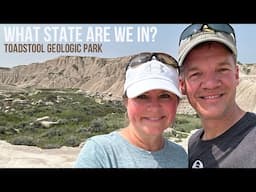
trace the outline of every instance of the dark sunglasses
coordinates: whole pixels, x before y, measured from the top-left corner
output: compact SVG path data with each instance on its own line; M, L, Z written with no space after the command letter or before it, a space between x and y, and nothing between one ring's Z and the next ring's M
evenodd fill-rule
M179 43L180 46L181 41L197 33L202 31L204 25L208 26L208 28L213 30L217 32L224 32L230 34L232 34L234 38L234 42L236 38L234 30L231 25L227 24L194 24L190 25L186 28L183 31L180 36Z
M127 66L126 65L126 70L130 67L134 67L152 60L153 58L153 57L157 60L167 65L169 65L179 70L178 62L170 55L166 54L167 53L157 52L143 52L141 53L136 55L131 58Z

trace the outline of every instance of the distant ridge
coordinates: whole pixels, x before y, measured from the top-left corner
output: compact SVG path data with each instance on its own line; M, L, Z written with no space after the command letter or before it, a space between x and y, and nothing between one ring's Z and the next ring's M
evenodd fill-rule
M129 57L109 58L86 57L70 56L62 56L55 59L52 59L42 63L34 63L26 65L18 66L11 68L0 68L0 83L5 84L9 84L14 85L20 88L77 88L82 90L86 90L94 92L110 92L115 95L120 96L122 93L122 87L124 80L124 73L125 65L127 64Z
M34 63L26 65L17 66L10 68L4 67L0 67L0 84L5 85L11 85L11 88L17 87L17 89L32 88L76 88L85 91L96 93L106 93L114 97L121 98L123 91L125 68L131 55L122 57L114 58L82 57L78 56L63 56L48 60L42 63ZM240 72L240 79L241 81L238 87L237 94L237 100L239 104L243 109L256 112L256 64L239 64ZM181 102L180 111L184 113L194 114L195 112L188 103L185 96Z

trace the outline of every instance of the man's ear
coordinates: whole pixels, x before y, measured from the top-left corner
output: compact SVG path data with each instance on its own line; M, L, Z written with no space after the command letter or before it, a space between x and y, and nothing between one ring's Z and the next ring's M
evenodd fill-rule
M184 87L181 87L181 93L184 95L186 95L186 91Z
M180 79L179 80L179 84L181 93L184 95L186 95L186 92L184 80Z

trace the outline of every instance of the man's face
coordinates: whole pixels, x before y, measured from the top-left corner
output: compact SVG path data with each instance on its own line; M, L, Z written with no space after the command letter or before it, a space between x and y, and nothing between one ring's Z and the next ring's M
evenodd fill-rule
M214 41L209 43L205 43L191 50L187 56L183 64L183 71L181 77L180 83L181 89L183 94L187 95L188 99L190 103L198 113L200 117L207 118L222 118L230 112L232 112L232 108L235 106L235 102L236 88L239 82L239 76L238 67L235 62L235 59L231 52L223 45Z

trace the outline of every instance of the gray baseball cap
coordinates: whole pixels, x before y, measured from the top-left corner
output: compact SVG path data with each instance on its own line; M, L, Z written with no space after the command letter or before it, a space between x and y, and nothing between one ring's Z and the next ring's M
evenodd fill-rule
M188 36L187 38L180 40L180 42L178 54L178 60L179 66L182 66L184 60L189 52L196 46L201 43L206 42L213 41L221 43L228 47L233 53L236 57L237 55L237 51L235 35L231 33L227 33L222 31L218 31L210 28L204 28L198 32Z

